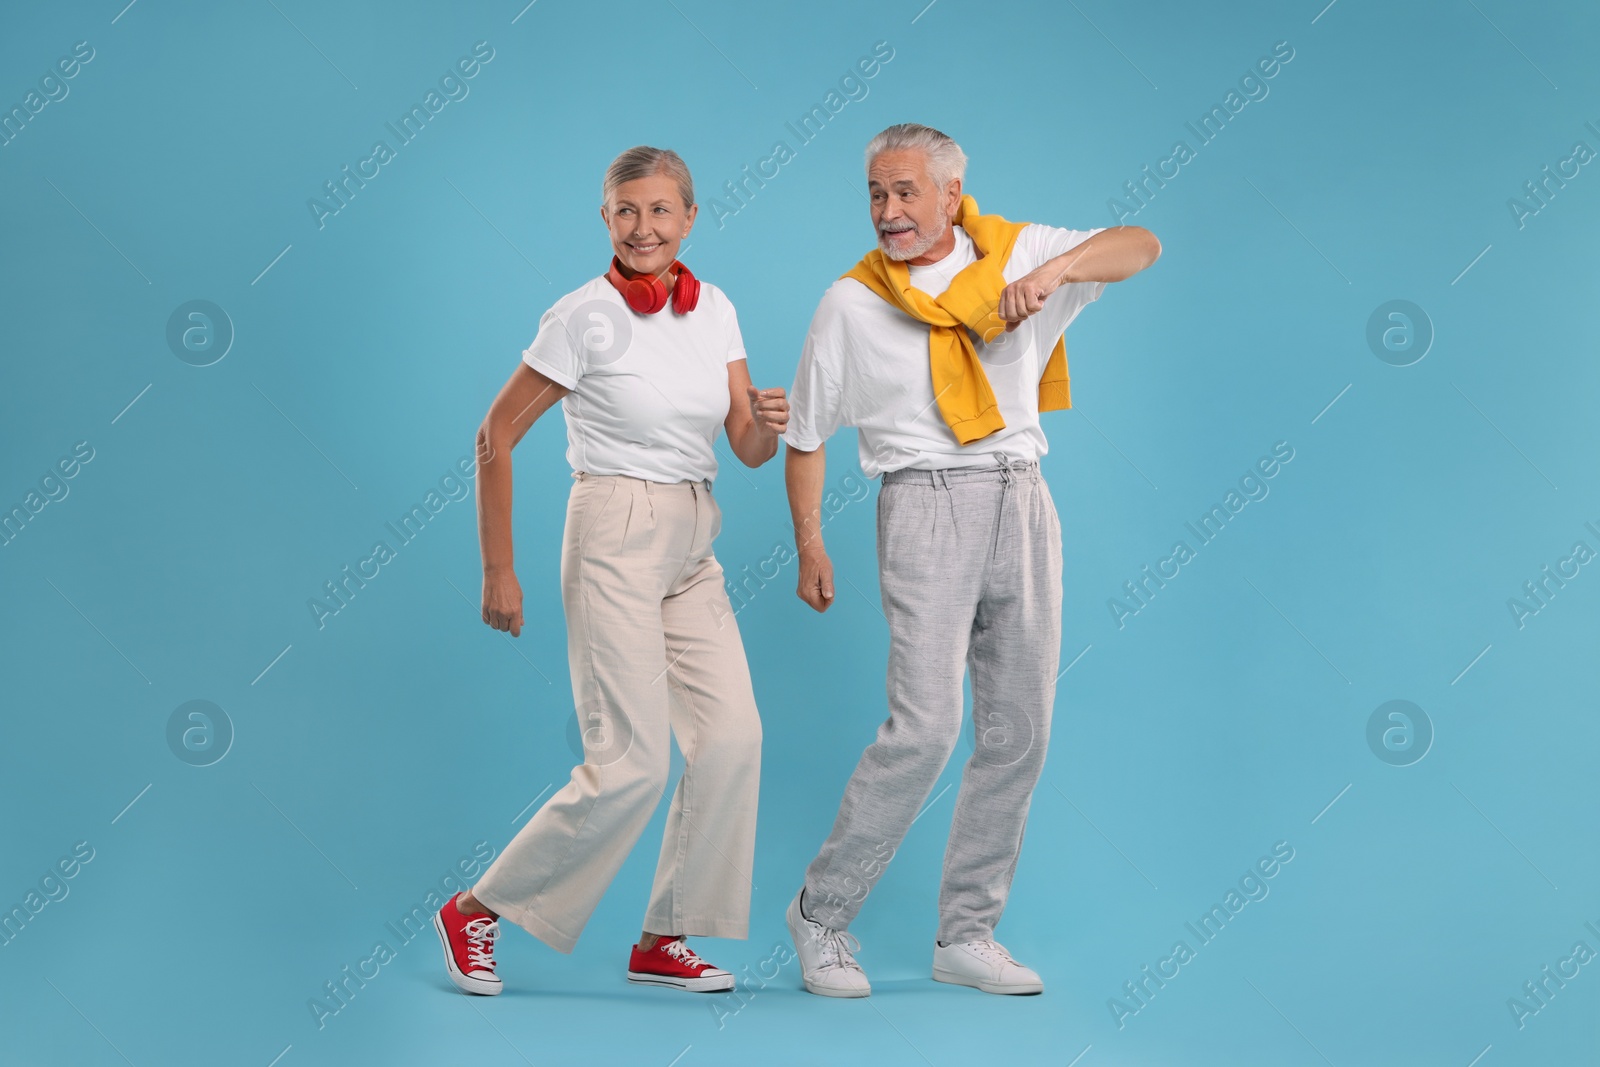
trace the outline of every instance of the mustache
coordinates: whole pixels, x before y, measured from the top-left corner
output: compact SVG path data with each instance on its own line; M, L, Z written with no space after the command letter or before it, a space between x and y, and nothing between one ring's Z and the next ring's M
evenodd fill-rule
M916 230L916 226L912 223L906 222L907 223L889 224L880 225L879 232L884 234L910 232Z

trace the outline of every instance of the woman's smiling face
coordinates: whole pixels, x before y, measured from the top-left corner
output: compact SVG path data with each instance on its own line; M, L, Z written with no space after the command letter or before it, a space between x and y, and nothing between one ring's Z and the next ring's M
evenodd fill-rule
M664 172L658 172L618 185L600 212L608 227L614 251L623 266L635 272L660 275L675 259L682 242L691 229L698 206L685 207L676 179Z

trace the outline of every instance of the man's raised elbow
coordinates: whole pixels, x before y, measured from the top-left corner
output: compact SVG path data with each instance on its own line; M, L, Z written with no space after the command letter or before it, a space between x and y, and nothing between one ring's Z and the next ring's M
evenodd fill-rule
M1145 256L1145 267L1152 265L1159 259L1162 249L1160 242L1153 233L1141 227L1137 231Z

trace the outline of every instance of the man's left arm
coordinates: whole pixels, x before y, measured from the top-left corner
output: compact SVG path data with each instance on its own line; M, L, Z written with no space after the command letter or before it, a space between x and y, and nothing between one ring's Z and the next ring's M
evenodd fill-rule
M1135 226L1120 226L1100 231L1067 251L1048 260L1004 289L996 312L1010 331L1043 308L1047 298L1064 284L1079 282L1114 282L1123 280L1151 266L1161 254L1161 244L1149 230Z

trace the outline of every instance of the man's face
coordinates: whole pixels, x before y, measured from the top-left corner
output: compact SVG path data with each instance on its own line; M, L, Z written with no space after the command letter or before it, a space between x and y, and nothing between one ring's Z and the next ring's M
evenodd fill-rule
M918 265L935 262L951 250L945 245L952 244L951 219L960 200L961 180L953 180L943 191L937 188L927 172L927 152L920 149L895 149L880 153L867 168L872 218L880 247L888 258Z

